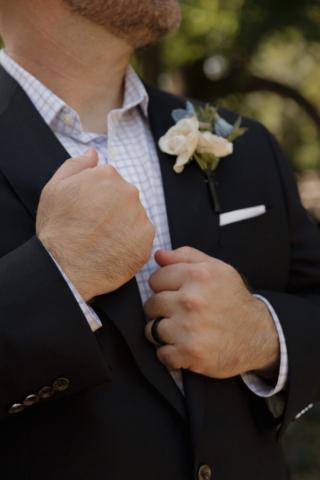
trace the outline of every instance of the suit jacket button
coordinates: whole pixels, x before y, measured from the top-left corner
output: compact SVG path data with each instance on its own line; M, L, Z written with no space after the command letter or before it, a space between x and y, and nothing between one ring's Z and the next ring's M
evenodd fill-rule
M202 465L199 470L198 475L198 480L210 480L211 478L212 473L210 467L207 465Z
M57 391L63 391L69 388L70 384L70 382L68 379L64 378L58 378L53 384L53 388Z
M39 396L34 394L27 396L23 402L24 405L27 406L31 406L35 404L39 401Z
M9 410L9 414L13 414L21 412L24 408L25 408L23 404L17 403L18 404L13 404Z
M45 386L47 387L43 387L38 393L38 394L42 399L46 399L51 397L55 392L54 388L49 386Z

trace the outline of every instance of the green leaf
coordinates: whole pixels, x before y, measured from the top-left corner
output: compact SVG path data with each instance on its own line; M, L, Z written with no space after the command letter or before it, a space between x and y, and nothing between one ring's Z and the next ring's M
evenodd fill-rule
M218 120L216 120L216 117L221 118L217 114L219 107L213 108L215 107L211 107L210 113L208 121L212 124L214 125Z
M242 121L242 117L238 117L238 118L235 123L233 127L233 129L234 131L239 129L241 125Z
M213 107L209 104L206 104L205 108L204 108L200 106L198 107L194 105L194 107L198 116L199 123L204 125L200 128L203 130L207 130L211 131L211 130L213 126L216 122L215 118L217 114L218 108ZM206 124L206 127L203 126Z
M240 129L240 128L242 121L242 117L238 117L238 118L235 123L233 127L233 129L229 137L228 136L228 141L231 142L235 140L240 135L237 135L237 133ZM243 131L242 135L244 133Z
M238 130L232 132L228 139L229 142L232 142L246 133L249 129L244 127L242 128L238 128Z

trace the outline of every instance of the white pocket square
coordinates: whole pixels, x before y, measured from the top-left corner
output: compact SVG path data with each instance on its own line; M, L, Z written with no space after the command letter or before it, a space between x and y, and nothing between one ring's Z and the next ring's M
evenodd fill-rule
M246 208L233 211L225 213L220 215L220 226L224 226L233 223L248 219L262 215L266 213L266 207L265 205L261 205L259 206Z

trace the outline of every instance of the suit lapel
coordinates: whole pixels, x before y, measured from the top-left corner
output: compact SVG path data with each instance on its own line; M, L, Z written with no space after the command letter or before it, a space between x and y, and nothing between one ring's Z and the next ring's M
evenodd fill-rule
M161 152L158 145L159 138L165 134L175 123L171 116L172 109L185 108L185 100L167 94L150 85L146 85L150 100L149 115L151 128L159 157L168 216L172 247L174 249L184 246L189 246L202 251L208 255L214 256L218 245L219 215L214 213L204 175L195 161L188 164L181 174L174 173L173 167L176 157Z
M139 289L135 278L117 290L109 294L101 296L97 298L97 305L115 325L124 337L137 364L142 373L153 386L180 414L186 421L187 415L184 399L182 395L168 371L157 359L155 347L147 341L144 332L146 321L143 311Z
M0 100L0 143L1 147L0 168L16 193L31 215L35 218L41 192L58 168L70 157L46 124L21 87L0 67L0 82L2 93Z
M0 168L15 192L35 220L41 192L57 170L70 156L57 139L51 130L46 124L28 97L18 84L0 66L0 143L1 147ZM137 364L147 379L186 420L185 402L167 369L157 359L154 347L146 339L144 335L145 320L142 307L140 295L136 280L132 280L117 291L107 295L102 296L97 299L97 305L115 325L119 329L129 346Z
M185 100L165 94L152 86L146 85L150 100L149 117L154 139L157 146L161 169L166 202L172 247L174 249L184 246L193 247L211 256L215 255L218 243L219 223L219 216L214 211L203 173L195 162L189 163L181 174L176 174L173 169L175 158L160 151L158 144L159 138L165 134L174 123L171 115L172 109L185 108ZM199 443L204 413L204 402L205 398L204 377L189 371L185 370L183 375L187 406L193 441L195 448Z

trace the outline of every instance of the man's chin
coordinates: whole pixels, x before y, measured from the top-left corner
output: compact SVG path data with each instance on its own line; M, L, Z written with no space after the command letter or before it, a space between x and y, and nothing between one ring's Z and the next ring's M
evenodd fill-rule
M122 36L121 38L125 39L130 46L135 50L142 50L146 48L150 47L158 42L158 41L177 30L180 24L180 20L171 28L154 31L149 31L148 29L139 32L137 31L135 35L131 34L131 35Z
M174 31L179 27L181 20L181 11L177 0L118 0L115 2L111 0L62 0L71 8L72 12L81 16L103 27L109 32L117 37L125 40L134 49L142 48L154 43Z

